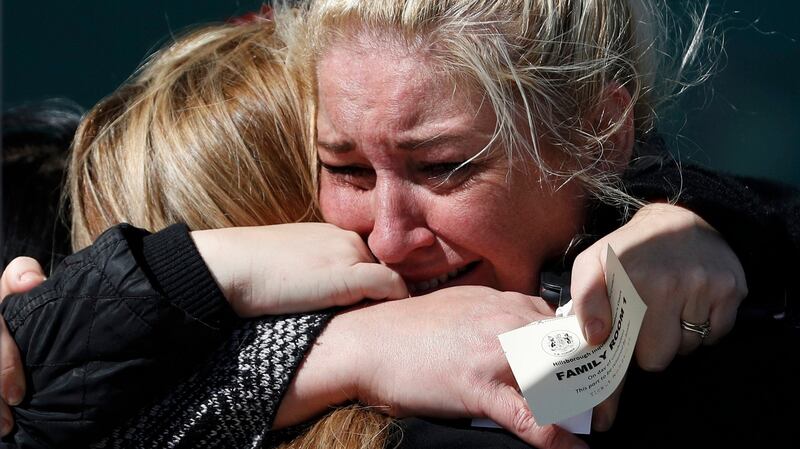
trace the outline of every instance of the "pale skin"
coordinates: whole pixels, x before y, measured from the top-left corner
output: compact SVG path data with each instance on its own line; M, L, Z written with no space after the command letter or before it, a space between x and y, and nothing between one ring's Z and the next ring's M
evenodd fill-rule
M330 49L320 64L320 158L328 167L321 175L321 203L326 220L358 234L373 254L422 297L355 308L336 316L317 341L298 372L277 414L276 428L308 420L331 405L350 400L387 406L391 415L487 416L533 445L544 448L581 446L583 442L554 426L537 426L516 388L495 335L553 314L541 299L524 295L534 292L541 263L560 252L583 221L581 188L572 186L556 191L538 182L534 166L526 167L509 179L504 157L482 159L467 176L445 184L430 182L435 173L478 152L494 117L479 106L474 93L442 84L420 58L403 59L402 50L394 47L368 52L348 46ZM602 248L609 243L617 250L650 308L637 347L637 360L644 368L661 369L680 351L688 351L700 344L699 338L681 331L678 320L701 322L711 318L713 334L704 344L720 337L731 328L738 304L746 293L740 264L723 240L698 216L675 206L656 204L641 209L630 223L580 254L572 274L577 311L591 342L603 340L611 326L604 283ZM607 428L614 419L617 395L596 410L596 428ZM441 145L409 151L397 143L428 142L445 131L458 146ZM617 110L625 92L609 96L608 110ZM334 86L357 86L365 92L332 92ZM625 147L632 139L630 128L615 144ZM0 381L1 386L22 372L17 369ZM349 66L372 69L340 73ZM477 283L486 287L442 288ZM350 167L358 170L342 172L329 167ZM355 76L367 77L352 83L343 82ZM441 284L431 288L431 279L443 279Z
M192 237L198 249L234 311L241 317L251 317L304 312L354 304L364 299L399 299L409 297L404 280L394 271L378 263L358 235L324 223L298 223L294 224L207 230L192 232Z

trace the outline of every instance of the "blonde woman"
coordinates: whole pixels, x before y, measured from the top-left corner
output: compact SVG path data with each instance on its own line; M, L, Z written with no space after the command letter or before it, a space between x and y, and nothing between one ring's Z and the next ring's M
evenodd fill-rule
M749 284L739 258L748 254L770 259L773 249L782 247L780 261L796 268L797 238L796 209L779 208L785 215L773 223L775 202L752 197L759 184L726 181L702 171L685 171L695 181L678 203L704 210L707 221L681 207L668 204L642 205L631 199L620 180L632 161L653 147L660 79L656 2L622 1L418 1L414 0L380 1L317 0L309 13L309 54L317 80L317 147L320 164L320 209L325 221L361 234L377 258L403 276L412 292L425 293L438 288L469 284L535 294L542 266L568 252L580 231L608 225L591 205L627 203L639 209L629 222L578 255L572 268L572 296L588 342L599 343L609 335L611 322L601 261L608 243L616 248L649 307L636 347L637 363L646 370L664 370L676 356L716 342L732 329ZM497 382L488 394L501 398L514 413L505 413L467 394L407 394L403 397L421 410L438 399L450 415L475 414L489 416L527 442L544 447L579 444L553 429L537 426L517 391ZM376 369L390 378L372 375L357 391L370 404L387 403L399 393L388 385L414 385L425 392L420 373L386 369L393 364L379 360ZM435 374L469 378L480 391L489 359L502 364L501 350L489 331L470 363L431 369ZM743 231L761 238L772 232L782 236L760 247L739 241L735 254L717 231L728 237ZM600 407L594 414L594 427L606 430L614 419L614 407ZM771 276L758 266L758 257L748 260L748 274L762 280L755 285L769 285ZM398 341L394 346L404 361L415 357L409 341ZM741 222L741 204L754 206L759 222ZM391 311L409 302L381 304L371 309ZM697 45L691 45L680 61L692 62ZM788 283L779 281L774 293L782 294ZM642 184L658 185L659 176Z
M548 129L548 148L537 154L534 121L517 123L515 114L503 113L505 84L493 89L490 80L515 80L507 77L466 77L473 66L455 58L454 45L484 45L474 34L495 22L487 19L498 13L509 22L497 35L510 40L516 33L571 29L561 22L575 16L569 8L550 10L537 3L479 4L408 2L319 3L311 14L313 29L320 33L310 47L317 69L320 104L318 115L322 169L320 193L325 218L361 234L382 262L402 274L418 298L346 310L333 318L312 348L313 331L296 340L296 355L308 351L303 363L259 359L276 350L275 331L294 319L260 321L240 328L206 367L171 392L168 397L98 443L102 446L252 447L262 444L265 428L301 423L332 406L351 400L382 406L392 415L489 416L527 442L545 447L572 447L583 442L553 426L538 427L514 387L494 337L499 333L552 313L541 299L484 287L444 288L473 283L534 294L537 274L545 260L563 253L577 230L614 228L617 215L601 220L597 210L589 220L585 192L613 193L606 181L618 177L632 152L633 111L629 79L620 74L618 85L584 97L600 109L577 104L590 111L587 125L560 121L572 114L531 114L586 133L559 142L559 128ZM714 293L714 283L739 275L738 261L711 227L690 212L658 204L641 209L627 226L603 239L622 246L630 261L636 254L638 275L655 279L679 275L688 267L713 268L709 277L695 281ZM304 442L321 447L316 434L339 442L342 434L357 437L353 447L367 443L379 446L385 421L359 411L325 419ZM671 336L667 347L644 351L642 357L671 358L679 345L687 352L702 342L696 335L682 333L675 309L652 319L656 337L663 322ZM578 259L573 287L577 299L598 303L596 279L602 274L596 245ZM177 212L195 203L168 200L183 193L161 194L186 172L156 178L150 208L169 210L167 221L189 221ZM744 292L735 287L708 298L678 298L716 304L726 313L712 326L720 337ZM424 125L442 113L458 113L449 122L424 129L438 134L401 136L402 126ZM253 239L233 246L242 231L221 232L226 255L238 257ZM481 154L497 131L498 148L532 150L535 163L516 152ZM455 30L457 24L474 24L459 42L453 34L438 33L452 41L428 40L436 30ZM193 110L168 102L155 104L180 121ZM436 59L421 58L431 42L453 44ZM214 128L209 136L232 133L252 122L245 120L232 127ZM171 123L166 132L190 143L193 137ZM606 429L613 419L613 403L598 412ZM398 141L415 150L409 159L390 146ZM190 157L202 157L205 140L196 146L188 145ZM98 218L107 207L84 208L85 216ZM562 160L554 142L562 144L575 158ZM531 100L533 92L511 91L513 99ZM219 104L248 100L249 96L221 97ZM652 173L639 180L644 190L653 188ZM213 190L214 177L192 189ZM569 181L560 189L549 188L561 175ZM326 317L304 318L319 329ZM485 90L502 96L478 102ZM192 126L205 129L216 122L203 122L211 113ZM635 119L639 131L646 130L647 117ZM663 267L664 253L674 256L674 265ZM127 173L131 168L111 166L108 173ZM476 154L447 153L453 146ZM135 168L150 160L140 157L132 161ZM225 188L221 195L237 196L239 191ZM95 192L78 190L77 194L91 199ZM213 68L221 53L210 61L198 58ZM512 119L494 128L499 116ZM668 197L663 188L650 198ZM530 36L516 36L527 42L540 42ZM666 298L655 293L652 306ZM537 28L534 16L548 20ZM535 61L524 53L517 62ZM587 336L602 339L602 329ZM449 198L461 205L439 204ZM413 80L415 89L402 84ZM114 114L108 123L120 122Z

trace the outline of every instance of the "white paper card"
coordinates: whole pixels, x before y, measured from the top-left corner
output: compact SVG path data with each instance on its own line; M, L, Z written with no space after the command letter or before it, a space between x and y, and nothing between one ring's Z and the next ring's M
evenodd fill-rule
M591 409L604 400L617 388L627 370L646 309L644 304L615 254L609 245L606 266L606 281L612 314L612 331L608 339L601 345L589 346L584 339L576 316L561 317L535 322L523 327L500 335L499 339L516 380L539 425L557 423Z
M576 415L557 422L555 424L565 430L574 434L583 434L588 435L591 431L591 422L593 410L590 408Z

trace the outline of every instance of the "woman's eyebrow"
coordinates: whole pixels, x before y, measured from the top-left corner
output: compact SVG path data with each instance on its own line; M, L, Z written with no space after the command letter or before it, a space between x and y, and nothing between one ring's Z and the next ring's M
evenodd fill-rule
M402 139L396 143L397 148L407 151L429 150L449 146L458 146L463 144L470 139L471 135L455 134L441 134L423 139L411 138ZM318 147L335 154L343 154L353 151L355 147L351 142L330 142L317 139L317 145Z
M428 138L420 139L409 138L401 140L397 142L397 147L401 149L409 151L428 150L436 148L454 145L460 145L470 138L468 135L458 134L439 134Z
M348 142L328 142L317 140L317 146L322 148L332 153L337 154L342 154L347 153L353 151L354 147L352 143Z

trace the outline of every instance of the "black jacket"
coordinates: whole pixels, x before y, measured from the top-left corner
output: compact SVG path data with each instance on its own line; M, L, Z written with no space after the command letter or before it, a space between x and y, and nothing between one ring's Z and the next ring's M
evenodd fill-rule
M91 246L67 258L47 282L27 294L9 297L0 306L9 329L17 342L26 367L27 393L24 403L13 409L17 425L13 441L23 447L79 447L87 443L87 438L115 423L191 370L214 347L224 340L235 317L194 246L185 226L179 224L154 235L124 224L108 230Z
M0 447L19 448L135 447L258 447L298 366L333 312L328 311L298 315L271 316L245 322L236 318L198 252L185 225L174 225L154 234L123 223L105 232L89 247L65 259L49 280L26 294L7 297L0 307L25 363L27 389L25 401L13 409L16 429L0 443ZM119 425L132 415L129 425Z

